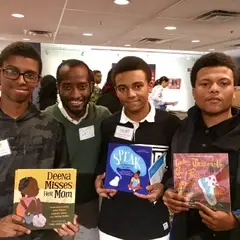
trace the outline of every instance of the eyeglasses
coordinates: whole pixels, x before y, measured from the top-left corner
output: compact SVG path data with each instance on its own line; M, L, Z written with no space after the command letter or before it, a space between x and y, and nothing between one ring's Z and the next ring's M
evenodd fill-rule
M36 72L32 71L27 71L23 73L21 73L19 69L15 67L6 67L8 68L3 68L3 76L7 78L12 80L16 80L22 75L24 79L26 82L35 83L39 81L40 77Z

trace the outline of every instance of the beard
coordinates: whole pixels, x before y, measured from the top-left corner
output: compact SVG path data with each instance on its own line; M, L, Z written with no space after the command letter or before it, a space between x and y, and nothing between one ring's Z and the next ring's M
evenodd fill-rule
M87 106L90 100L90 97L84 97L83 99L83 103L81 107L74 107L70 105L69 101L71 101L71 98L70 100L64 97L60 96L61 101L65 110L73 116L77 118L80 118L85 114Z

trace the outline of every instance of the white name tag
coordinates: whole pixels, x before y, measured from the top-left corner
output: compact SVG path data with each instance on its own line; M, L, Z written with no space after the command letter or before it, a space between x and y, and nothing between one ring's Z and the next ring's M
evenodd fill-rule
M115 132L114 137L122 139L131 141L133 138L134 133L134 129L132 128L130 128L122 126L117 126Z
M0 142L0 157L7 155L10 155L11 154L11 150L9 145L8 140L3 140L1 141Z
M167 222L166 221L163 225L164 230L167 230L169 227Z
M79 136L81 141L84 140L85 140L95 137L95 132L94 125L91 126L82 128L79 129Z

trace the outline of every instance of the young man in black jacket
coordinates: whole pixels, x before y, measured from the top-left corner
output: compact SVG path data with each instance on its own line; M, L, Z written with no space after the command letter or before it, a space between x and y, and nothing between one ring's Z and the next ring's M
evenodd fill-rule
M33 91L39 82L42 69L42 62L39 53L30 45L19 41L8 46L1 52L0 59L0 79L1 91L0 126L0 190L0 238L12 240L58 240L63 239L59 236L74 236L78 229L78 225L75 218L74 224L70 223L63 225L61 229L50 230L32 231L23 226L24 220L13 213L14 178L16 169L29 169L33 168L37 169L60 168L68 167L68 153L64 130L59 123L49 116L41 112L33 105L29 101Z
M154 159L158 159L164 152L168 152L172 137L179 123L179 119L162 110L157 110L148 103L148 95L152 88L151 75L151 71L147 63L141 59L136 57L126 57L119 61L113 70L112 77L116 90L117 95L124 107L121 112L117 113L102 122L103 154L98 176L95 183L96 189L100 196L104 197L99 220L100 238L102 240L120 239L129 240L145 240L150 239L169 240L169 212L162 200L163 189L167 184L170 172L168 170L164 175L162 182L146 187L150 194L144 195L122 192L117 192L110 189L104 189L103 185L104 175L106 168L107 152L109 143L138 144L151 145L155 148ZM170 158L167 154L167 165L170 165Z
M177 240L195 239L204 240L239 240L240 234L240 224L239 226L240 217L239 213L240 205L240 115L239 109L232 107L232 102L235 95L235 88L238 78L236 65L230 57L222 53L210 53L197 60L192 69L191 76L191 81L193 89L193 95L197 104L188 111L188 116L177 131L174 136L172 144L172 153L228 153L229 157L230 179L230 185L232 212L228 212L214 211L201 204L198 204L199 210L189 210L189 206L186 199L174 192L170 189L166 191L163 198L165 203L171 211L175 214L172 233L172 239Z

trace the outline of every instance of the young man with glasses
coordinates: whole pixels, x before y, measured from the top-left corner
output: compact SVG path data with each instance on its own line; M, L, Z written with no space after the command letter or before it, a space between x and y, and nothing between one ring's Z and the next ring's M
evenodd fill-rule
M98 196L95 190L94 183L96 175L95 171L99 158L101 142L101 135L100 126L102 121L110 115L109 109L101 106L97 106L90 102L90 99L94 84L93 75L86 63L76 59L69 59L60 64L57 70L57 85L61 101L53 106L47 108L46 112L50 114L58 121L64 125L67 137L67 142L72 166L78 170L76 204L76 211L79 216L79 220L81 227L81 231L76 236L76 240L99 240L97 227L99 212L99 203Z
M39 82L42 69L42 63L40 55L31 45L21 42L17 42L8 46L1 52L0 59L0 74L1 96L0 123L0 157L0 171L1 175L0 182L0 238L15 240L35 240L39 239L44 240L58 240L67 235L74 236L78 230L78 226L75 218L74 223L64 224L61 229L36 231L31 231L23 226L24 220L13 213L14 174L16 169L28 169L34 168L38 169L59 168L69 167L69 160L65 137L64 130L59 123L49 116L40 112L34 105L28 101L33 91L37 86Z
M172 115L164 111L155 108L148 103L148 96L152 88L151 75L151 71L147 63L141 59L136 57L126 57L119 61L113 69L112 75L112 79L115 86L117 95L124 107L122 112L115 114L102 122L102 128L103 141L102 150L102 161L98 168L99 174L95 183L96 190L101 197L104 197L99 221L100 237L101 240L115 240L119 239L130 240L145 240L149 239L164 240L169 240L169 213L162 200L163 191L168 182L169 174L172 172L168 170L164 175L162 182L146 187L150 194L142 195L135 193L117 192L103 187L104 174L106 169L107 152L109 143L130 144L141 144L153 146L155 149L153 158L157 159L163 154L169 152L169 147L174 133L179 123L179 119ZM171 163L169 153L166 160L168 167Z

